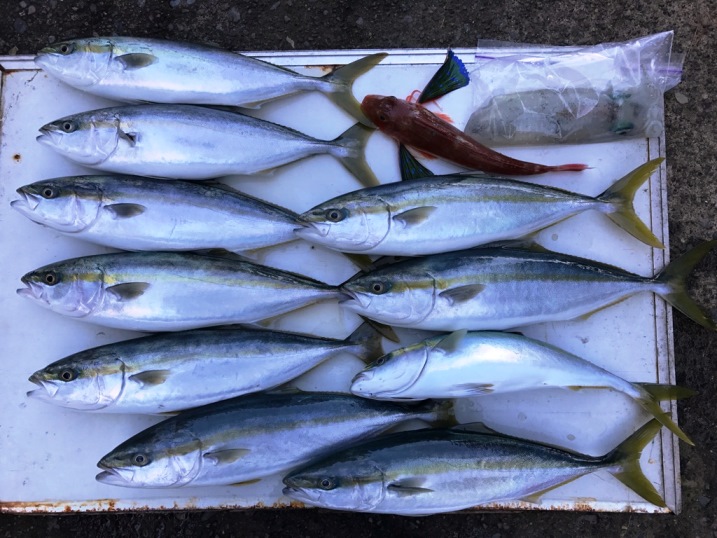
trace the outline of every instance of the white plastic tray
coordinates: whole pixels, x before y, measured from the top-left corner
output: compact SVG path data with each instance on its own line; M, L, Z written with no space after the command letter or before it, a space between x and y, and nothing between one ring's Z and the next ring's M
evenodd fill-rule
M44 178L92 172L68 161L34 141L39 126L68 114L115 104L67 87L35 68L31 57L0 57L2 122L0 137L0 312L2 375L0 379L0 512L43 512L101 510L288 506L279 475L248 486L151 490L119 488L95 482L96 461L120 442L157 421L157 417L85 414L26 399L25 393L34 387L26 379L32 372L72 352L136 336L58 316L16 295L23 273L56 260L109 251L36 225L9 208L17 187ZM593 390L580 392L545 390L518 396L489 396L458 402L459 417L463 422L481 421L498 430L596 455L608 452L649 417L623 394ZM598 313L587 320L531 326L525 333L559 346L632 381L675 383L671 313L662 300L644 293ZM660 138L594 145L505 150L512 156L545 163L586 162L593 168L579 174L561 173L538 176L535 181L594 195L643 162L664 154L664 139ZM650 250L598 214L582 214L543 231L538 239L549 248L614 264L644 275L653 275L667 263L668 251ZM360 186L331 156L318 156L284 167L272 175L227 178L228 182L244 191L301 212L333 196ZM520 502L486 506L481 509L546 509L667 512L644 501L606 473L598 472L547 493L538 506ZM444 50L393 50L390 56L358 81L354 91L359 99L370 92L403 97L424 86L446 55ZM354 121L317 92L274 101L256 114L320 138L333 139ZM266 262L332 283L340 283L352 275L356 269L338 255L297 243L274 250ZM664 429L643 452L642 467L674 513L680 508L679 463L677 440ZM284 317L274 327L344 338L359 322L357 317L341 311L336 304L324 304ZM251 53L269 61L319 76L331 66L350 62L373 51ZM666 181L664 165L637 195L636 210L667 246ZM353 375L363 366L355 358L341 356L299 379L296 384L305 389L346 390ZM368 160L382 182L395 181L399 176L395 142L377 132L369 142ZM440 108L462 126L468 120L471 90L465 87L440 100ZM456 169L435 159L425 163L438 173ZM457 54L470 65L474 50L457 50ZM666 405L676 420L674 403Z

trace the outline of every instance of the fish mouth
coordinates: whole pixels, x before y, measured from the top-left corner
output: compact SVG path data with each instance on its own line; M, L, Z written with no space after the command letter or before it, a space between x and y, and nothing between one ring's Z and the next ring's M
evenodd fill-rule
M106 469L96 475L95 479L99 482L104 484L123 487L130 487L131 485L128 481L123 478L119 472L115 469Z
M31 281L27 280L26 277L22 277L22 281L26 286L26 288L20 288L15 291L20 296L35 300L43 300L43 289L41 285Z
M113 467L105 463L101 460L96 466L103 470L95 476L96 480L104 484L125 487L132 487L132 479L134 475L134 471L120 468Z
M317 236L321 237L325 237L329 234L330 226L322 223L311 222L311 221L300 219L295 223L301 227L293 229L295 234L304 239L310 239Z
M374 371L362 371L357 374L351 381L350 392L357 396L372 398L376 395L375 391L368 390L364 387L362 387L362 384L370 382L374 376Z
M44 145L52 147L58 145L63 135L56 129L51 126L47 125L39 129L41 134L36 137L36 141Z
M21 188L16 191L21 197L21 198L11 201L11 206L22 213L26 213L33 212L40 203L39 197L28 193L24 191Z
M317 493L300 487L292 486L283 487L282 494L295 500L308 504L316 504L319 500L320 495Z
M339 304L347 308L357 310L362 310L367 308L370 304L370 299L366 298L361 294L347 289L343 287L340 287L340 292L344 294L347 298L339 301Z
M39 371L30 376L28 380L40 388L25 393L29 397L44 400L50 400L57 394L59 387L53 382L42 379Z

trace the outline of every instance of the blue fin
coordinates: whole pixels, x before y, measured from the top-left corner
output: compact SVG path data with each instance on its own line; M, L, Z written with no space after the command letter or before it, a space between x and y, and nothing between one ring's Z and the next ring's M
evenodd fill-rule
M432 176L435 174L420 163L403 144L399 144L399 161L401 176L401 180L406 180L417 179Z
M443 64L428 83L419 97L417 101L420 104L437 99L453 91L468 85L470 81L468 72L462 61L449 49L447 53L446 59Z

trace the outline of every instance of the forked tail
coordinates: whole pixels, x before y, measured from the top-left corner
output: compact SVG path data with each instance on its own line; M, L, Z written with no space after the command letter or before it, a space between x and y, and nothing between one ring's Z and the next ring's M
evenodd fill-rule
M640 466L640 458L642 450L647 446L658 432L662 425L657 419L653 419L636 432L605 457L605 463L613 465L617 468L609 471L612 475L629 488L649 502L660 507L666 507L665 501L644 474Z
M666 292L658 292L667 302L697 323L711 330L717 330L717 323L688 295L686 281L695 265L717 245L717 239L704 242L672 262L653 278L654 282L665 285L670 289Z
M385 58L389 54L385 53L378 53L367 56L342 67L323 77L323 80L332 83L332 91L325 94L328 98L363 124L369 127L373 127L372 122L365 116L361 110L359 101L354 97L353 90L353 84L357 78L372 68Z

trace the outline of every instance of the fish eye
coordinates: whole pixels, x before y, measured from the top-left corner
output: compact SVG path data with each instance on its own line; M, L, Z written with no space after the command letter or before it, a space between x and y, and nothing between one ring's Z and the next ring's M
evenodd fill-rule
M388 283L381 281L375 281L370 284L370 291L373 293L378 295L386 293L389 290L390 286Z
M57 195L56 191L51 187L50 188L49 186L42 189L41 194L43 198L48 199L55 198Z
M385 364L386 360L387 360L385 356L378 358L374 363L375 366L380 366L384 364Z
M139 453L134 455L132 459L133 463L139 466L144 466L151 462L150 461L149 457L143 454Z
M70 44L63 44L59 46L59 52L62 54L66 54L64 55L71 53L74 49L74 45Z
M62 123L61 128L64 132L69 133L70 133L74 132L77 128L77 126L75 122L70 121L66 121Z
M382 113L379 113L378 117L380 121L381 121L385 122L388 119L386 115Z
M77 377L77 373L75 370L71 369L64 369L60 374L60 379L65 382L69 382L75 380Z
M345 219L349 212L345 209L341 209L333 208L327 210L325 214L326 219L332 222L339 222Z
M43 279L46 284L52 286L56 284L59 280L58 276L54 272L50 271L50 272L45 273Z
M323 478L319 483L319 485L322 489L327 490L333 489L335 486L335 481L330 478Z

